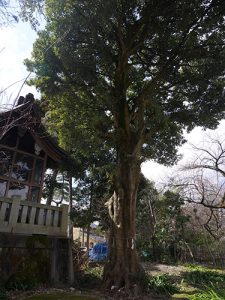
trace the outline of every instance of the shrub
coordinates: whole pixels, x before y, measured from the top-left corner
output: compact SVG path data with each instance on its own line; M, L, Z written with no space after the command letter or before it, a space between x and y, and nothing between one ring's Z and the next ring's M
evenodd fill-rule
M73 261L74 267L74 271L77 272L84 270L87 268L88 268L89 260L87 253L82 251L78 242L74 242L72 248Z
M100 287L102 283L102 278L103 268L101 265L97 265L97 263L94 267L88 266L84 270L77 274L76 279L77 277L77 284L79 287L79 289L88 289L92 288L94 289Z
M178 287L172 282L172 277L166 274L162 274L160 275L154 276L149 279L148 286L149 291L153 291L157 293L168 294L166 295L171 295L179 291Z
M14 274L7 280L6 285L5 284L7 290L19 290L26 291L31 289L34 288L37 283L35 278L32 275L31 277L19 272L15 274Z

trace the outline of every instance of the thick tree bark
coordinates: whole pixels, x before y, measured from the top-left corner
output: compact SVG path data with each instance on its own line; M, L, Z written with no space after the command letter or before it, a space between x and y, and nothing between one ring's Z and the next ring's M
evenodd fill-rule
M89 246L90 243L90 222L87 226L87 236L86 240L87 246L87 256L89 253L90 244Z
M136 284L137 274L143 271L136 252L135 224L136 210L136 198L140 172L140 165L136 160L130 159L126 159L119 164L116 176L116 187L113 195L107 203L109 210L110 217L112 222L109 240L109 249L110 249L108 262L105 267L104 276L106 288L110 288L113 286L118 289L124 287L131 290L134 284Z
M115 128L115 138L117 154L117 167L115 171L114 181L115 187L113 195L106 204L108 207L111 220L111 227L109 241L109 253L108 262L105 266L104 273L105 288L112 288L113 285L117 290L124 286L130 292L136 293L137 280L143 270L139 261L136 250L136 200L140 177L141 151L144 139L144 132L145 128L144 119L144 114L145 102L143 97L135 99L133 108L135 116L128 104L127 97L127 88L129 84L129 80L128 71L130 67L128 63L129 51L125 47L124 43L120 38L120 30L118 34L121 50L119 54L117 69L115 73L114 89L113 92L115 104L114 116Z
M158 257L156 249L155 236L154 234L151 238L152 248L152 252L153 260L156 261L157 261Z
M82 242L81 246L84 247L85 247L85 237L84 239L85 235L85 229L83 226L82 231Z
M89 220L90 220L92 213L93 197L93 179L91 182L90 193L90 197L89 212ZM89 222L87 226L87 255L89 255L90 241L90 237L91 223Z
M49 188L49 192L46 204L49 205L51 205L53 200L55 185L56 180L58 173L58 169L54 169L53 172L51 180L51 183Z

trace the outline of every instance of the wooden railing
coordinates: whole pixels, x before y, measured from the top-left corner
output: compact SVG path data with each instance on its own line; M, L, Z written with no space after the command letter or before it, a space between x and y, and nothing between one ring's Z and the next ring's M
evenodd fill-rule
M9 233L30 235L37 234L52 236L63 237L68 237L68 226L69 222L68 213L68 205L63 204L59 207L51 206L38 203L33 203L29 201L24 201L17 197L10 198L0 197L0 233Z

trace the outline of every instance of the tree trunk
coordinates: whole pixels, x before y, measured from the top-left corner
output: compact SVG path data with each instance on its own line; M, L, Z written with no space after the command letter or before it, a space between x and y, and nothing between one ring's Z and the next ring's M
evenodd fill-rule
M126 158L119 164L115 181L115 190L113 195L106 204L108 207L111 220L111 227L109 241L109 259L104 270L104 279L106 288L112 288L112 286L117 289L124 287L131 291L140 276L139 273L143 271L136 252L136 232L135 228L136 206L136 197L140 174L140 164L135 160Z
M73 227L70 220L69 227L69 231L68 248L68 283L71 285L75 284L74 283L74 272L73 255L73 250L72 252L73 244ZM73 201L73 197L72 193L73 189L72 184L72 178L73 177L69 176L69 215L72 211Z
M87 226L87 236L86 240L87 244L87 256L89 254L89 250L90 236L90 222Z
M73 191L72 180L72 176L69 176L69 213L73 212L72 211L73 203Z
M156 261L157 261L159 257L159 253L157 253L156 249L157 251L156 246L155 236L154 234L151 238L152 246L152 252L153 260Z
M114 119L115 125L115 133L117 156L117 167L114 174L114 191L113 195L106 204L109 210L109 215L111 219L111 225L109 241L109 253L108 262L105 266L103 276L106 288L112 288L119 289L124 287L129 293L137 294L137 286L140 286L138 279L143 271L136 252L136 200L140 177L141 152L144 141L145 124L144 123L144 99L136 99L138 104L132 108L137 111L134 119L126 97L128 80L127 72L129 68L127 51L121 49L118 65L115 75L115 87L113 91L115 103Z
M85 247L85 237L84 239L85 233L85 229L83 226L82 231L82 245L80 246Z
M92 213L93 197L93 180L91 180L90 195L89 213L89 222L91 218L92 220ZM91 224L90 221L87 226L87 255L89 255L90 241L90 234Z

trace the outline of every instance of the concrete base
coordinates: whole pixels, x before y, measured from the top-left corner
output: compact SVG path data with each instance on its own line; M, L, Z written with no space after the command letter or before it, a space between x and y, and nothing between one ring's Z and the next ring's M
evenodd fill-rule
M0 234L0 274L6 279L21 270L27 260L31 259L34 263L36 258L37 266L39 255L47 262L43 268L48 268L48 280L54 284L62 283L72 285L74 281L73 264L72 253L71 249L72 245L70 239L54 238L50 238L46 236L25 236L10 234Z

